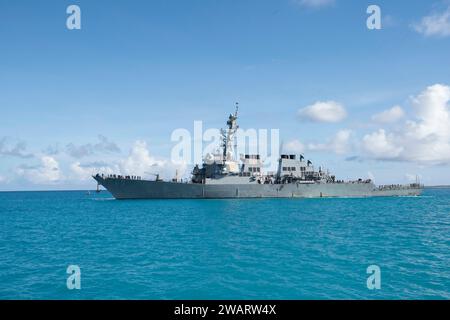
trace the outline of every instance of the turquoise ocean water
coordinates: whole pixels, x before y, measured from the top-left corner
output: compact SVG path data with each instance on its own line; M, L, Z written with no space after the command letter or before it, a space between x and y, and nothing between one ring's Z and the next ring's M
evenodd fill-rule
M247 200L162 200L116 201L108 193L64 192L0 192L0 299L304 299L450 299L450 189L427 189L421 197L350 199L269 199ZM68 290L66 286L66 267L72 263L81 267L81 290ZM381 268L381 290L368 290L366 268L374 263Z

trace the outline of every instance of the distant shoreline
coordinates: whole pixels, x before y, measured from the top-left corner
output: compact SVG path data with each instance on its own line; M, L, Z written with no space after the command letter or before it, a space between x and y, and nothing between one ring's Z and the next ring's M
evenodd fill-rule
M434 186L425 186L426 189L441 189L450 188L450 185L438 185Z

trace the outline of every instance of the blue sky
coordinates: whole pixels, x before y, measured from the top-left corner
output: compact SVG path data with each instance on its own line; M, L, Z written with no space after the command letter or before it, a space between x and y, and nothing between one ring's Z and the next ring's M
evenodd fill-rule
M447 89L450 84L450 29L449 1L323 1L322 6L314 6L315 0L227 0L77 1L1 1L0 6L0 190L58 189L94 187L87 174L101 167L113 169L133 168L139 160L150 163L169 158L172 145L170 135L175 128L192 128L194 120L203 120L206 127L222 127L236 100L240 102L240 125L244 128L279 128L283 143L303 152L317 164L327 165L339 178L374 177L377 183L403 183L418 173L426 184L450 184L447 119L436 126L432 119L443 118L448 110ZM330 122L299 116L299 111L318 102L334 102L345 108L346 116L338 121ZM367 6L377 4L382 11L382 30L370 30L366 28ZM66 8L74 3L81 8L82 30L68 30ZM397 121L374 121L373 116L399 105L403 113ZM426 108L434 110L433 116L423 117ZM433 104L436 95L442 98L440 107ZM438 132L429 129L439 126L445 128ZM424 153L415 154L417 144ZM346 131L342 141L335 137Z

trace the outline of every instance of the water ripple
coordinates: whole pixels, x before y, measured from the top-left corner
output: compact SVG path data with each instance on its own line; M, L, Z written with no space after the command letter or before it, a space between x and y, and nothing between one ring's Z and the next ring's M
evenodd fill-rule
M0 193L0 240L2 244L0 259L0 298L9 299L222 299L411 299L450 299L450 189L428 190L421 197L321 199L187 200L116 201L107 193L87 195L83 192L34 192ZM72 291L66 289L66 269L69 264L78 264L82 271L82 290ZM380 266L382 274L382 290L371 291L366 288L366 267L372 264Z

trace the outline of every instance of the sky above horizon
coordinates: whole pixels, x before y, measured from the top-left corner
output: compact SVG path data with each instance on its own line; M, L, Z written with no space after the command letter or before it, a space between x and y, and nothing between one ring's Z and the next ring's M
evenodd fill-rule
M157 171L169 177L175 174L176 167L170 163L172 131L181 127L192 131L194 120L202 120L205 128L222 128L236 101L240 104L240 128L279 129L284 152L302 153L315 164L327 167L340 179L372 178L379 184L406 183L414 180L417 174L428 185L450 184L450 1L253 0L227 1L223 0L79 1L0 1L0 190L84 189L96 187L91 174L97 171L144 175L147 171ZM81 30L70 30L66 28L67 7L73 3L81 8ZM366 25L368 6L373 4L381 8L381 30L369 30Z

